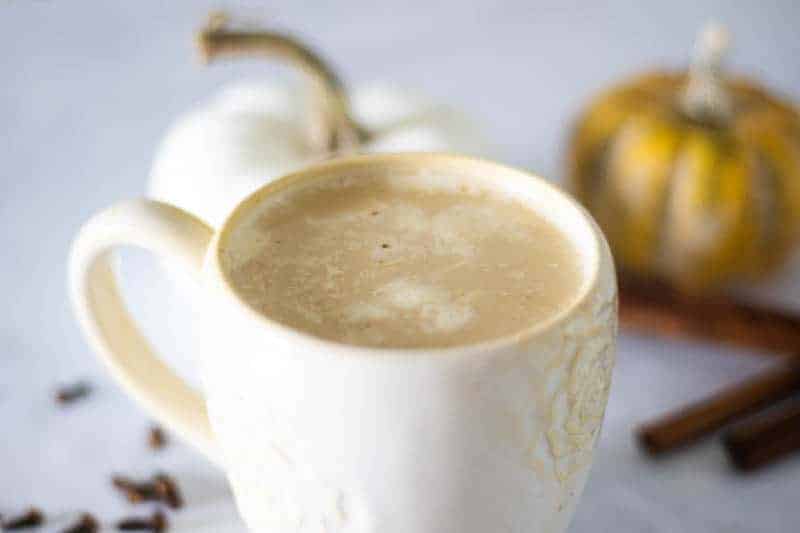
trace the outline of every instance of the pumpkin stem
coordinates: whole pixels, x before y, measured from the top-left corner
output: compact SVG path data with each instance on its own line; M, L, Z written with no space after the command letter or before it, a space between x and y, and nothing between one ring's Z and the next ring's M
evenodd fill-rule
M713 124L721 124L728 120L732 113L732 104L730 95L725 85L722 64L730 44L730 34L724 26L712 23L705 27L697 39L688 76L688 82L683 92L681 104L684 112L691 118L698 121Z
M317 116L313 123L312 138L322 151L354 151L369 138L369 132L352 117L348 98L344 86L333 70L311 49L293 36L269 31L235 30L230 28L228 16L224 13L216 12L211 14L205 27L198 33L197 42L203 62L209 63L222 56L253 56L258 55L285 59L299 67L311 80L315 89L316 98L315 107Z

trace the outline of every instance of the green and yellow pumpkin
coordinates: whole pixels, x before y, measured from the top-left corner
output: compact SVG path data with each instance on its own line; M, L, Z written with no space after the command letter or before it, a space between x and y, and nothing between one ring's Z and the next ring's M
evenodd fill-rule
M727 34L721 28L710 28L701 35L693 64L687 72L658 72L640 76L601 95L582 115L573 134L568 160L572 190L594 215L608 237L621 270L642 276L663 278L691 293L712 289L733 280L752 279L770 272L786 258L800 234L800 115L795 108L750 80L724 78L720 64L727 45Z

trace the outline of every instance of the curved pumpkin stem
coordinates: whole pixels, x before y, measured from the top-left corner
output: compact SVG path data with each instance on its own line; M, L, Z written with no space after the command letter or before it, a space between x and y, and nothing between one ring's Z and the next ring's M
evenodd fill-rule
M223 56L259 56L276 57L287 60L305 72L312 81L315 88L318 115L313 125L312 136L322 151L354 151L369 138L369 132L352 118L345 88L333 70L313 51L303 43L290 35L266 31L242 31L230 29L228 16L223 13L212 13L205 27L198 33L197 40L199 51L204 62L209 63Z
M717 24L709 24L700 34L695 45L692 63L689 69L688 82L682 96L681 106L683 110L690 118L704 123L717 124L723 123L731 117L732 111L732 104L730 95L725 85L722 64L730 44L730 35L726 28Z

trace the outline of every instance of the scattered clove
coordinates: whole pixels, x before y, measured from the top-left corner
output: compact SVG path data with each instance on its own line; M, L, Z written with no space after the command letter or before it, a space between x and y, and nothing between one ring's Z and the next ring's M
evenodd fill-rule
M147 501L158 501L163 503L172 509L177 509L183 506L183 500L177 484L171 477L163 473L159 473L150 481L137 482L126 477L117 475L112 477L112 482L115 487L123 492L128 501L135 504Z
M92 390L90 385L85 382L78 382L73 384L64 386L60 388L56 391L55 398L56 402L61 405L68 405L85 398L90 395Z
M162 502L172 509L180 509L183 505L183 499L179 489L174 479L167 475L160 472L154 479L155 488L161 502Z
M114 487L121 491L129 502L135 504L147 501L157 501L159 497L154 484L151 482L137 482L124 476L116 475L112 477L112 483Z
M96 519L90 513L83 513L77 522L62 531L62 533L96 533L99 529L99 525Z
M117 529L123 531L148 531L156 533L160 533L166 530L168 526L167 520L164 514L160 511L156 511L149 518L145 517L131 517L120 520L117 524Z
M23 514L17 517L10 518L2 524L3 526L3 531L7 531L20 530L35 527L41 525L44 521L44 515L40 510L34 507L31 507Z
M154 450L159 450L165 447L167 443L167 439L164 430L159 426L152 426L149 431L148 436L148 443L150 448Z

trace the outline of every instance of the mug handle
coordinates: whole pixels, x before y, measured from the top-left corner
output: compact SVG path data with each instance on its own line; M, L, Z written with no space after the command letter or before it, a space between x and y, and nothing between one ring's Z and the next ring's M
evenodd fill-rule
M120 246L135 246L176 261L187 273L199 279L205 254L214 232L207 224L189 213L171 205L151 200L140 199L122 202L96 214L81 229L70 250L69 277L71 299L80 325L91 346L113 375L129 392L162 422L195 446L218 465L219 457L210 426L204 399L156 355L128 312L119 291L112 261L114 249Z

